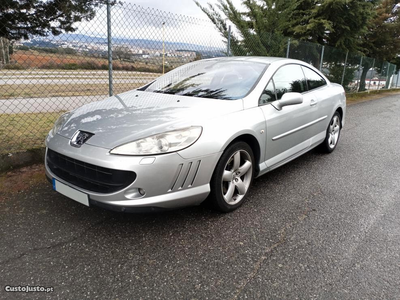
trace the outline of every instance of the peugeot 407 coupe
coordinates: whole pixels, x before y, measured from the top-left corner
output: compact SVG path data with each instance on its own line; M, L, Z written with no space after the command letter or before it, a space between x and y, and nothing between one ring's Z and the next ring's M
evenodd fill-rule
M63 115L58 119L46 139L46 173L56 191L87 206L96 206L119 211L136 211L166 209L197 205L208 198L215 208L223 212L232 211L242 205L254 179L290 161L317 146L328 154L336 148L345 119L346 107L345 93L342 86L332 83L317 69L306 63L290 59L259 57L230 57L197 61L181 66L140 88L113 96L105 100L88 104Z

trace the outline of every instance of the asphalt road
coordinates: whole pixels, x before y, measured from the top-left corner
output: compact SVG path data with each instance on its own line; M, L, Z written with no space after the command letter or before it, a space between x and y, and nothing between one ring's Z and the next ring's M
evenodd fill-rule
M347 122L337 149L329 156L313 151L255 181L247 201L239 210L230 214L218 214L204 207L196 207L161 214L145 215L120 214L83 206L55 193L43 178L33 180L22 176L18 177L33 184L17 193L10 187L0 195L0 283L1 287L0 298L7 299L278 299L400 299L400 96L392 96L384 99L358 104L348 108ZM5 293L5 285L36 285L55 288L52 293Z

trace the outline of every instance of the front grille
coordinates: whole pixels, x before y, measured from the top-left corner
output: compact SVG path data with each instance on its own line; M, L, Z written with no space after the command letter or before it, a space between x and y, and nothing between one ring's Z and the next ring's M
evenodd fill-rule
M48 148L46 161L49 168L56 176L76 186L86 190L101 193L110 193L118 191L130 185L136 178L136 173L129 171L124 171L105 168L83 162L58 153Z

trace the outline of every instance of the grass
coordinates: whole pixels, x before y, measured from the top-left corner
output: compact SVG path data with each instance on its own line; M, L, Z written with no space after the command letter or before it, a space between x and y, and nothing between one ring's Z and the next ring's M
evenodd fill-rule
M62 112L56 113L38 113L16 114L0 114L0 133L1 139L0 150L0 154L11 153L40 147L44 147L44 141L49 131L58 117Z
M400 94L400 89L383 89L379 90L367 91L364 92L347 94L346 96L347 100L347 104L350 105L355 104L361 102L378 99L383 98L383 97L393 95Z
M38 98L42 97L46 98L51 97L83 96L108 95L108 84L102 84L32 84L1 85L0 95L0 99L27 98ZM116 83L114 86L114 92L118 94L138 87L145 84L139 83Z

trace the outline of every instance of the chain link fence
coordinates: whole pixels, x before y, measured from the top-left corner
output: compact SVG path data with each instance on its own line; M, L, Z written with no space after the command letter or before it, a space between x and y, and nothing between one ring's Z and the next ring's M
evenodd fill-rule
M345 88L346 92L351 93L388 88L396 88L400 86L400 82L396 74L396 65L381 60L370 58L355 53L351 53L336 48L308 42L293 39L277 34L266 34L262 37L247 33L235 33L233 32L228 35L232 36L232 41L230 41L232 54L238 56L254 55L259 56L268 56L285 57L304 61L312 65L321 71L333 82L341 84Z
M224 39L210 21L170 13L137 5L122 3L109 8L109 16L106 5L99 8L93 21L74 24L77 30L73 33L42 37L33 35L29 40L10 41L0 36L0 154L11 153L44 146L45 137L60 114L90 102L101 100L112 94L116 94L142 86L168 71L186 63L201 59L231 55L264 55L296 58L307 62L322 70L331 81L340 83L350 92L394 87L400 84L395 72L397 67L389 63L338 50L334 48L291 39L282 36L270 34L260 37L240 35L233 30L229 34L228 40Z

